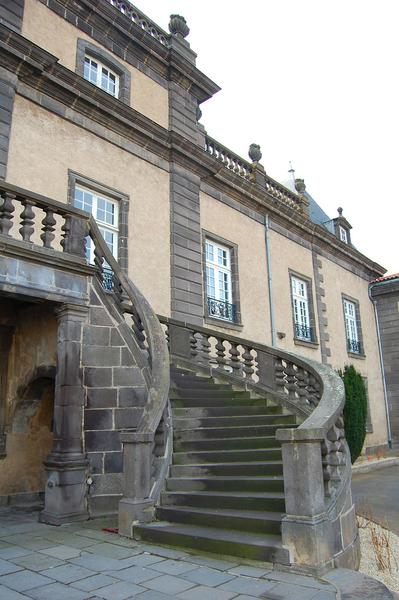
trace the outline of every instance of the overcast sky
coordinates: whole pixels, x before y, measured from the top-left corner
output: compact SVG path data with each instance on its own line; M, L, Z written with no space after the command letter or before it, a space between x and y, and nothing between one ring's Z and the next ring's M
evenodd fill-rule
M332 218L337 216L337 206L343 206L344 215L353 226L352 241L358 249L393 273L399 271L398 167L397 148L399 141L398 113L399 105L398 61L399 55L399 4L397 0L334 0L257 0L250 2L231 0L136 0L134 4L167 31L170 13L184 15L191 30L187 40L198 55L197 66L223 89L202 106L202 123L211 136L246 159L250 142L260 143L263 156L262 163L270 176L282 182L288 179L289 160L293 163L296 176L304 179L309 192Z

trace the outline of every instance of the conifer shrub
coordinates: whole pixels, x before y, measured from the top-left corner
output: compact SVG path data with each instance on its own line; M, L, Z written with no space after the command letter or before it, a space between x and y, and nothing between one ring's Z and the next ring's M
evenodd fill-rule
M350 451L352 465L361 453L366 435L367 411L367 398L365 386L362 376L358 373L353 365L345 366L344 372L338 371L344 383L346 400L343 414L345 425L345 432Z

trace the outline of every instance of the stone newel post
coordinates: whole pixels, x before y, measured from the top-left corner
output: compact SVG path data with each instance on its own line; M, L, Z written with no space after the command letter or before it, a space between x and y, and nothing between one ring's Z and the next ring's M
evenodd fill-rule
M54 404L54 431L53 448L45 463L48 475L45 496L45 509L40 515L40 521L56 525L66 522L88 519L86 493L86 475L87 461L83 453L82 441L83 437L82 414L84 403L84 390L82 381L81 354L82 327L87 315L87 307L65 304L56 309L58 324L57 367Z
M320 571L332 561L334 552L331 527L325 512L325 503L324 484L322 464L321 443L324 438L323 433L318 429L287 429L278 431L276 436L282 445L282 451L286 508L286 514L282 522L282 535L283 545L289 548L293 554L292 561L298 566L302 565L307 570Z
M129 432L121 432L120 438L123 445L124 494L119 504L119 534L128 537L132 537L133 530L133 526L138 523L149 522L153 520L154 506L154 501L150 498L151 488L152 454L153 454L154 434L150 433Z

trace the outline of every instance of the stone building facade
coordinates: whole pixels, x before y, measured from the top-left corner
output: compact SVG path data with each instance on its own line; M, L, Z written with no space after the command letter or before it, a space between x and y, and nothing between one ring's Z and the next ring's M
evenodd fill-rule
M252 144L249 163L209 136L200 120L200 105L218 92L219 87L195 66L196 55L186 40L188 27L180 17L171 21L170 35L137 10L116 0L0 0L1 179L10 186L8 192L18 195L20 189L29 190L40 207L44 196L92 214L121 268L139 288L157 314L289 351L338 369L351 362L367 379L372 427L365 444L370 448L387 445L387 423L373 304L368 297L368 282L384 274L383 268L359 252L351 242L351 226L342 214L330 220L306 191L300 179L292 189L271 179L262 165L259 148ZM117 314L108 317L93 284L84 290L77 272L66 281L64 274L56 285L28 276L24 286L31 292L21 298L5 275L0 284L0 430L3 457L0 472L0 496L41 492L46 479L42 463L51 446L51 401L58 344L84 339L81 361L85 388L85 460L89 459L93 483L91 509L93 514L116 510L120 494L122 463L118 430L138 422L145 384L138 371L131 375L134 353L126 340ZM39 298L67 304L78 300L86 303L85 316L45 303L37 304ZM59 245L59 223L56 218L54 236ZM59 341L60 322L67 337Z

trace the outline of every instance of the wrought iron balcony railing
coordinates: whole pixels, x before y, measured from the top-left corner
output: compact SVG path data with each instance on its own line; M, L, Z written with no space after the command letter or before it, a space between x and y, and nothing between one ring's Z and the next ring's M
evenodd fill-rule
M314 328L306 326L301 324L295 323L295 337L300 340L314 342L315 340L314 332Z
M232 304L228 302L215 299L215 298L208 297L207 301L208 307L208 315L211 317L224 320L229 321L234 323L237 322L237 313L235 304Z
M347 351L355 354L362 354L363 352L362 345L360 341L353 339L348 338L347 341Z

